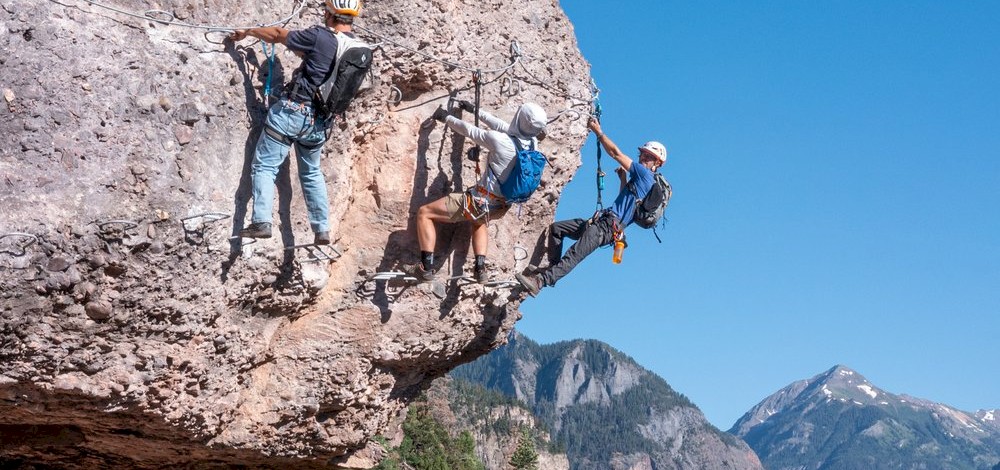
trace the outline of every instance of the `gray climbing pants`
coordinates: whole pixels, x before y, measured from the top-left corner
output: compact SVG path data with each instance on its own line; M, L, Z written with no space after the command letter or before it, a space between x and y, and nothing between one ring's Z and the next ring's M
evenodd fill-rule
M556 222L550 225L549 230L548 249L549 267L539 275L545 286L552 286L573 269L586 257L599 247L612 244L614 240L614 228L618 223L616 216L609 211L593 219L573 219ZM560 257L564 238L569 238L577 241Z

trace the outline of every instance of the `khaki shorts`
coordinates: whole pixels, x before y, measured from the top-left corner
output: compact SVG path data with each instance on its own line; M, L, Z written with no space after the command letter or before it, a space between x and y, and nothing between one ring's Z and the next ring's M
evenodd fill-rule
M469 207L469 202L468 192L452 193L445 196L445 205L449 218L449 222L454 223L469 220L481 220L485 221L485 217L479 217L480 212L477 208ZM508 205L504 204L491 208L488 215L488 220L494 220L503 217L509 209Z

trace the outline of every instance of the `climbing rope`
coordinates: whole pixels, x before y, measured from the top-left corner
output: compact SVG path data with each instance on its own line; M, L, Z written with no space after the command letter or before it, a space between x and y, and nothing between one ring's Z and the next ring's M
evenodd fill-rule
M575 96L568 92L550 84L534 75L530 70L528 70L523 61L519 61L520 67L532 80L534 84L560 97L574 101L577 101L586 104L592 103L591 99Z
M406 45L392 39L385 35L363 26L355 24L354 28L376 37L385 42L423 57L429 60L438 62L451 67L474 73L487 74L502 73L511 69L520 61L521 57L520 47L516 40L511 42L510 51L510 63L501 67L486 70L476 67L468 66L455 62L450 61L442 58Z
M474 104L475 108L474 115L475 125L477 129L480 124L480 115L481 93L482 87L481 72L477 70L477 71L473 73L473 78L475 91L474 92ZM476 171L477 181L481 176L480 155L481 147L477 144L471 151L470 156L476 163Z
M268 62L268 67L263 94L265 108L270 108L271 87L273 72L275 61L275 56L276 44L271 44L270 53L268 51L267 43L264 41L260 41L262 46L265 57L268 57L267 64Z
M150 21L164 25L178 26L208 30L209 32L232 31L249 29L259 27L265 27L274 26L287 23L300 14L305 7L308 0L299 0L297 6L291 14L284 18L269 23L265 23L252 26L232 26L200 25L177 20L173 13L167 11L154 9L147 10L141 13L129 11L94 0L78 0L83 2L128 16ZM155 17L157 15L170 18L169 20Z
M526 74L532 79L533 83L561 97L587 104L591 100L574 96L567 92L540 79L528 70L523 61L524 55L517 40L511 42L509 61L506 65L488 69L469 66L442 58L406 45L370 28L355 24L353 28L380 39L379 43L373 44L373 48L381 48L382 44L386 43L451 67L479 74L498 75L495 79L512 70L519 64ZM287 24L304 10L309 0L299 0L291 14L275 21L248 26L210 25L196 24L178 20L174 14L166 10L151 9L140 12L127 10L96 0L78 0L78 1L127 16L164 25L186 27L206 30L206 40L213 43L220 43L211 39L208 35L262 27L266 27ZM511 78L507 93L515 94L521 91L521 84ZM60 0L49 0L69 7ZM490 80L484 83L490 83L495 80Z
M601 212L604 208L602 200L602 193L605 188L605 178L606 174L602 171L602 148L600 138L595 134L597 151L597 164L596 177L597 193L596 212ZM599 123L602 111L599 99L600 90L596 85L595 81L591 78L592 106L592 115Z

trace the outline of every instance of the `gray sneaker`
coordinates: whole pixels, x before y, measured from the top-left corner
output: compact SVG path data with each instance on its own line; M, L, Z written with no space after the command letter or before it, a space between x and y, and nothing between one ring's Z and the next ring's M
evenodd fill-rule
M245 238L271 238L272 224L265 222L260 222L256 223L253 223L239 231L239 236Z

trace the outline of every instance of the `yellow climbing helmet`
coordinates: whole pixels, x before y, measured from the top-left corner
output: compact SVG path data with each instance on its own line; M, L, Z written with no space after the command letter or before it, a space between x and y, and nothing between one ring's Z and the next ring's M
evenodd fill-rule
M355 17L359 16L361 5L361 0L325 0L326 8L331 14L338 15L345 15Z

